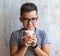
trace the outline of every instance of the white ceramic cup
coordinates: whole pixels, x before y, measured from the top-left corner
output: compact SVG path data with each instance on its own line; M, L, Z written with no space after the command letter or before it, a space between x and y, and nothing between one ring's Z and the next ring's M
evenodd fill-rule
M28 35L28 37L32 35L33 33L34 35L34 30L24 30L23 33L24 35ZM31 41L27 42L30 43L31 43Z
M25 30L25 32L27 35L31 35L35 32L32 30Z

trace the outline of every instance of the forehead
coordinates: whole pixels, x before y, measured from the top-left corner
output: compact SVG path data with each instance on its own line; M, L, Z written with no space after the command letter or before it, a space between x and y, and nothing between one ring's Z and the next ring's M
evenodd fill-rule
M37 17L37 12L36 11L32 11L30 12L26 12L22 14L22 17L27 18Z

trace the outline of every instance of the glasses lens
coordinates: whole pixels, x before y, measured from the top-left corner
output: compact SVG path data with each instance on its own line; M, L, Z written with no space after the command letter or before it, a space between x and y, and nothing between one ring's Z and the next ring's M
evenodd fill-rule
M37 18L32 18L32 21L37 20Z
M27 18L23 18L24 21L27 22L32 21L32 22L37 20L37 18L30 18L32 19Z
M28 20L28 18L23 18L24 21Z

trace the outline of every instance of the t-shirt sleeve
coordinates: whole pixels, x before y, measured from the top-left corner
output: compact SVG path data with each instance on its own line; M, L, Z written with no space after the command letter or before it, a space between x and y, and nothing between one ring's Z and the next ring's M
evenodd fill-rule
M41 44L43 45L44 44L50 44L50 40L49 37L48 37L46 32L44 31L42 31L42 40Z
M10 42L9 44L12 45L18 45L18 43L16 33L13 32L11 35Z

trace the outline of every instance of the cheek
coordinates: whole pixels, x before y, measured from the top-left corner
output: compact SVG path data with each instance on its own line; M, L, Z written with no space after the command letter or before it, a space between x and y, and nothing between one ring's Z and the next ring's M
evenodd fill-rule
M36 25L34 22L33 26L35 27Z
M34 22L33 25L36 25L37 22Z
M27 24L23 22L23 25L26 26Z

